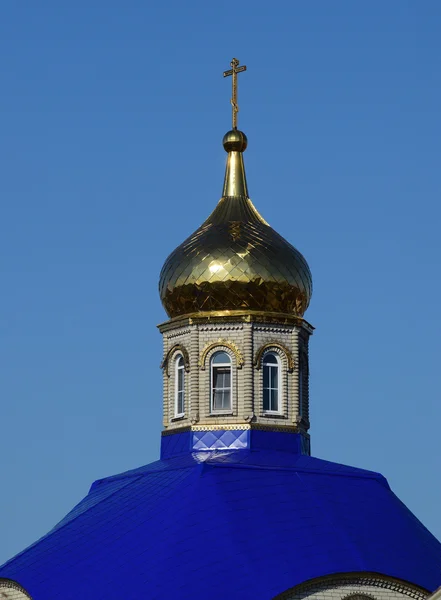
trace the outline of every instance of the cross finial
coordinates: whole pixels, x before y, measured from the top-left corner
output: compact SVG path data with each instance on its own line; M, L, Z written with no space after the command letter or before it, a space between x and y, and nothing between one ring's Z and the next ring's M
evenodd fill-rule
M232 69L223 72L223 76L226 77L232 75L232 96L231 100L232 110L232 119L233 129L237 129L237 115L239 108L237 102L237 74L241 72L246 71L247 67L243 66L239 67L239 60L234 57L230 64Z

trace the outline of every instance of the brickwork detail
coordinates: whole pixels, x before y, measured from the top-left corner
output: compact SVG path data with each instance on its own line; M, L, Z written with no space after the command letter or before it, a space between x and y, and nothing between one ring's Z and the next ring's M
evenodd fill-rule
M245 360L242 374L243 384L243 419L248 422L252 422L254 415L254 400L253 387L254 371L252 362L249 358L253 356L253 337L252 324L248 323L244 325L243 336L243 355L249 360Z
M262 420L280 423L280 419L286 420L290 417L292 410L290 403L291 398L290 389L292 385L292 374L294 370L294 363L291 351L287 347L282 345L276 341L272 341L261 346L257 352L254 361L254 368L256 373L254 390L256 413ZM281 402L280 415L274 416L270 416L264 412L263 403L263 374L262 365L266 352L273 352L279 356L281 366L280 377L280 398Z
M383 576L366 574L348 574L319 578L302 584L275 597L274 600L404 600L410 598L417 600L425 600L430 594L424 590L407 582Z
M4 579L0 579L0 597L5 600L32 600L31 597L20 585L13 581Z
M199 362L199 367L204 370L209 362L210 361L206 359L213 353L213 350L217 351L218 348L223 348L229 351L234 355L236 362L236 367L241 369L245 362L243 355L239 347L232 340L221 338L219 338L213 342L208 343L201 353L201 356Z
M254 366L258 369L260 369L262 365L262 358L264 354L268 351L272 350L276 352L286 361L287 365L287 369L291 372L293 371L295 366L293 357L291 351L287 347L282 345L279 342L275 341L266 344L260 347L256 353L254 360Z
M191 346L191 336L192 328L188 327L167 331L163 336L163 359L161 365L163 372L163 424L164 428L179 428L190 423L189 414L190 400L189 396L190 390L190 386L189 382L192 363L191 355L189 350ZM175 419L175 403L176 373L175 366L177 358L182 355L186 364L184 380L185 392L185 416Z
M168 431L181 430L190 426L218 427L241 423L290 430L294 427L306 434L308 427L308 399L307 371L303 371L302 385L300 385L299 365L312 329L301 324L260 323L245 319L241 322L219 321L201 324L196 322L177 323L169 322L163 330L164 404L164 428ZM227 351L232 360L232 410L227 414L212 413L210 404L211 370L209 366L212 355L219 350ZM263 383L262 358L267 351L273 351L279 356L281 365L280 400L280 414L265 413L263 409ZM186 361L185 386L185 414L177 420L174 416L175 396L175 370L172 365L180 351ZM300 392L304 395L301 403L299 396Z
M160 368L165 369L167 375L170 376L169 365L174 361L169 359L174 356L178 353L182 355L184 359L185 366L185 370L188 372L190 369L190 365L189 354L186 347L181 344L176 344L170 348L167 353L163 361Z
M210 388L211 370L207 368L202 369L202 363L200 372L201 390L201 395L199 405L201 417L213 419L215 423L221 422L218 419L229 421L233 417L236 421L239 410L243 407L243 394L239 395L239 391L242 392L242 385L239 384L239 363L236 353L231 349L232 345L229 341L226 342L222 339L217 342L209 345L205 356L204 365L209 365L214 354L219 351L225 351L230 357L232 366L231 371L232 399L232 411L228 414L211 414L211 397Z
M196 424L199 419L199 369L195 368L190 371L189 381L190 380L188 404L188 414L192 424ZM198 325L195 325L190 332L190 364L197 365L199 354L199 330Z

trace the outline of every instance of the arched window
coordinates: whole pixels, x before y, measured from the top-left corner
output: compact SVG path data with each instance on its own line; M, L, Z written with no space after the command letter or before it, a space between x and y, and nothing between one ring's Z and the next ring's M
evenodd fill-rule
M280 413L280 364L278 356L274 353L266 353L263 358L263 408L264 412L275 413Z
M232 411L232 380L231 357L224 351L218 351L211 357L211 406L212 412Z
M183 356L180 354L176 360L175 379L175 417L179 417L184 415L185 411L185 365Z

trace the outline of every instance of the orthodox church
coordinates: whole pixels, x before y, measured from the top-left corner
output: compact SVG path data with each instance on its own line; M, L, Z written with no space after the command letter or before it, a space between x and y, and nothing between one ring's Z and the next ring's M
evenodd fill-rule
M303 318L312 296L312 275L303 255L268 225L249 198L243 157L248 137L237 128L237 76L244 69L235 58L224 75L233 77L233 128L222 138L227 160L222 197L201 226L169 255L160 274L159 292L169 319L158 327L163 337L163 425L160 459L152 464L94 482L87 496L69 514L42 538L0 568L0 597L9 600L168 600L172 599L249 600L424 600L441 585L441 545L394 494L381 474L314 458L310 454L308 343L314 327Z

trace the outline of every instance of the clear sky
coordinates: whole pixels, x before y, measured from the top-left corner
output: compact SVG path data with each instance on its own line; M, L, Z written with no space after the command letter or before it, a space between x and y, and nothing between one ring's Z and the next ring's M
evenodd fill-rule
M441 5L438 1L378 0L206 2L84 1L1 2L0 13L1 206L0 235L0 372L1 426L0 563L42 535L85 495L93 480L148 463L158 458L161 423L161 338L155 326L166 319L157 292L158 275L166 256L206 218L221 195L225 157L221 139L230 126L230 83L221 76L234 55L249 67L239 80L239 125L250 139L245 158L251 198L268 222L304 254L313 272L314 296L306 317L317 329L311 341L311 430L313 455L382 472L395 492L437 537L441 538L441 365L440 259Z

